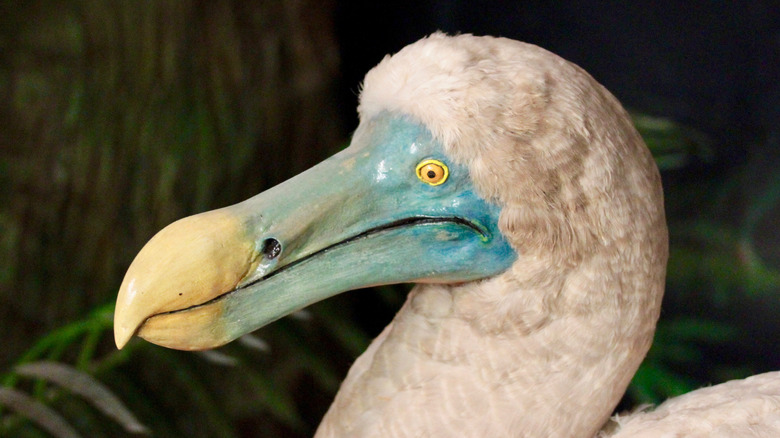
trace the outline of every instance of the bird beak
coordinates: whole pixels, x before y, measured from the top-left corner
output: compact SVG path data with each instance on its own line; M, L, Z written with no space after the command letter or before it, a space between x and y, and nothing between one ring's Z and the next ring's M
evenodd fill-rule
M130 266L119 290L115 314L115 340L120 349L135 334L161 346L187 350L217 347L303 307L343 291L380 284L416 281L466 281L496 274L508 268L517 256L497 229L498 207L476 196L465 167L450 163L448 183L437 186L424 184L415 173L415 166L424 158L448 159L425 127L401 117L382 116L361 125L348 148L311 169L251 199L229 207L181 219L162 230L147 243Z

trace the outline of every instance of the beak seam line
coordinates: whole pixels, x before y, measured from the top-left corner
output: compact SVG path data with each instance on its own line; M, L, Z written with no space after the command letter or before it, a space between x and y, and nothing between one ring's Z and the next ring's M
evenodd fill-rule
M471 229L477 233L482 241L486 242L490 240L490 234L487 230L476 223L463 218L454 216L446 217L422 216L416 216L395 221L372 228L323 248L301 258L279 267L275 270L256 280L237 288L224 293L205 302L180 309L163 312L149 316L147 319L160 315L172 314L191 310L208 305L224 298L233 293L250 287L318 255L324 254L337 247L342 246L384 231L400 228L408 226L443 223L453 223L464 226Z

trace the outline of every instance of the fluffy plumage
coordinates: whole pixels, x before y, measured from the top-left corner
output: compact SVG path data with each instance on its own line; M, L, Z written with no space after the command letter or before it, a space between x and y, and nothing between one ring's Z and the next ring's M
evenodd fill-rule
M613 410L650 345L662 298L668 248L660 178L651 156L618 101L582 69L538 47L502 38L432 35L386 58L366 75L358 111L363 121L385 111L405 114L424 123L443 144L451 159L466 165L481 195L501 205L500 228L519 255L517 261L506 273L487 280L456 285L418 284L397 316L353 366L318 431L317 437L587 437L596 435ZM621 437L648 424L675 424L674 418L663 413L682 405L668 404L638 419L620 419ZM764 409L777 414L777 374L763 377L773 385ZM718 390L709 388L699 396L706 399Z
M629 415L617 415L610 426L611 433L605 432L599 435L600 438L646 438L669 437L704 438L742 438L757 437L768 438L780 436L780 372L772 372L729 382L695 391L667 401L651 411L642 411Z

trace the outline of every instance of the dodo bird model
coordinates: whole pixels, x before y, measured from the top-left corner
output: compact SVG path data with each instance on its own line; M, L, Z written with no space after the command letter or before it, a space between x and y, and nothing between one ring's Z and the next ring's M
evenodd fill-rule
M320 437L588 437L611 434L618 436L780 436L780 374L771 373L702 390L668 402L654 411L616 419L608 431L601 431L651 344L663 293L668 249L661 183L652 157L619 102L582 69L538 47L506 39L436 33L386 58L366 75L359 100L360 123L348 148L304 173L242 203L182 219L163 229L144 247L130 267L118 293L114 335L120 349L134 333L156 344L179 349L202 349L219 346L305 306L344 291L371 285L405 282L417 283L393 321L355 362L316 434Z

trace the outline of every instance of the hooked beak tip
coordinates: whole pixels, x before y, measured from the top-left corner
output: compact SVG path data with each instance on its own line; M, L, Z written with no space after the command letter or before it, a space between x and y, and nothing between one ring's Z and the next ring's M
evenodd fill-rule
M145 338L145 331L151 327L158 331L162 324L150 324L152 320L186 322L171 318L155 319L155 316L185 309L205 303L233 289L249 273L253 272L260 259L253 240L246 235L241 218L230 207L181 219L163 229L146 244L129 267L118 293L114 317L114 336L117 347L122 349L136 333ZM180 329L175 335L185 338L193 334ZM198 324L210 324L207 319L198 319ZM168 342L176 344L176 340L172 339Z
M135 332L115 327L114 333L114 337L117 348L121 350L128 342L134 333Z

